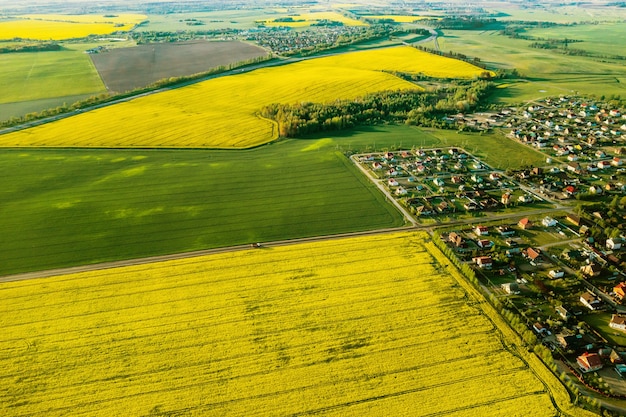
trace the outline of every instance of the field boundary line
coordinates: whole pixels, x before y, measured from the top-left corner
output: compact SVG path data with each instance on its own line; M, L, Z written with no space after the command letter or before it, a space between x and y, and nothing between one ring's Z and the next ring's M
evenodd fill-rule
M477 308L484 313L486 319L493 323L496 328L504 348L522 361L545 388L553 405L558 412L558 416L571 417L596 416L596 414L576 406L572 404L569 392L564 385L539 359L535 354L519 348L523 345L523 340L504 320L498 311L491 305L486 297L466 279L463 274L441 250L431 241L424 241L424 245L435 260L443 265L468 295L475 300ZM561 401L567 396L568 402L562 405ZM554 391L561 391L559 395L555 395Z
M251 243L231 246L161 255L97 263L45 270L20 273L0 276L0 283L21 281L30 279L45 278L78 273L134 266L200 257L213 254L226 253L247 250L251 250ZM263 242L261 247L255 250L261 250L267 248L294 245L302 243L315 242L371 235L394 233L401 231L407 231L416 230L416 227L399 226L401 227L351 232L333 235L305 237L293 239L267 242ZM419 226L423 229L431 226Z

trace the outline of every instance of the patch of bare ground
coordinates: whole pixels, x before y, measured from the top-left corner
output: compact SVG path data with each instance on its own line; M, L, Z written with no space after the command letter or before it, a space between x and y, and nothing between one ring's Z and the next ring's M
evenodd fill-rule
M185 42L146 44L134 47L113 49L90 55L92 60L103 81L110 92L121 93L146 86L165 78L186 76L207 71L214 68L248 60L266 55L266 51L260 47L239 41L215 41L196 40Z

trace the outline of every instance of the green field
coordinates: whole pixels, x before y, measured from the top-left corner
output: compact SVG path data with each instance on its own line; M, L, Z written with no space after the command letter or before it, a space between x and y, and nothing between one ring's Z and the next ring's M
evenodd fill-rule
M515 103L541 97L572 93L606 95L626 93L626 74L622 63L600 62L589 57L567 56L546 50L529 48L530 41L510 38L498 35L497 31L466 31L444 30L444 36L438 39L440 50L461 52L471 57L478 57L490 68L516 68L523 76L525 80L504 85L498 95L501 103ZM569 37L577 39L576 28L570 28Z
M494 7L493 9L508 15L498 19L501 20L540 21L547 22L566 23L592 21L614 21L621 18L622 19L626 17L626 9L618 7L609 7L604 4L593 6L590 1L581 6L574 5L546 4L537 3L534 7L523 8L503 2L503 5Z
M148 16L148 22L139 26L135 31L166 31L170 32L181 31L211 30L216 29L230 28L237 29L248 29L257 27L256 20L271 20L284 15L280 13L268 8L266 9L223 10L212 12L197 12L181 13L153 14ZM202 22L202 25L194 26L187 25L186 19L195 19Z
M573 26L564 26L527 30L525 34L535 37L549 39L572 39L581 40L584 42L575 42L568 45L569 48L580 49L596 54L617 55L626 55L626 38L623 34L625 29L623 21L619 23L613 22L608 22L599 24L589 24Z
M164 151L4 151L0 157L1 164L8 175L2 178L2 202L0 228L2 235L12 239L2 239L0 245L3 256L0 274L42 269L255 242L403 225L402 218L349 162L332 147L319 149L315 145L302 142L286 142L254 150L238 152Z
M452 131L428 132L403 125L362 129L338 135L299 140L288 140L246 151L5 150L0 155L0 162L6 173L0 181L3 205L0 210L0 231L11 239L0 239L0 250L3 254L0 275L89 263L132 258L248 243L398 226L403 224L402 218L344 156L342 152L437 146L463 146L496 167L509 168L533 160L538 165L543 157L530 149L494 135L458 134Z
M0 104L5 103L20 102L86 94L98 94L106 91L105 87L100 78L88 54L84 53L84 44L66 44L63 51L0 54Z

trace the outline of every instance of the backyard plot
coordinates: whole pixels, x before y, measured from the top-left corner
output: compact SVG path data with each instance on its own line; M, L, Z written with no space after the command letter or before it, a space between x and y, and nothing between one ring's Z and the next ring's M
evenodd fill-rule
M352 98L383 90L417 89L417 86L383 71L421 72L428 75L439 77L471 78L480 75L483 70L464 62L429 54L409 47L400 47L374 51L364 51L311 60L274 68L268 68L207 81L186 87L136 99L37 127L13 133L0 137L0 146L141 147L186 147L245 148L269 142L278 136L273 122L259 118L255 113L270 103L321 102Z
M236 252L191 259L3 284L0 320L4 333L0 345L0 375L6 388L0 391L0 412L14 416L88 415L92 416L165 414L206 415L438 415L443 414L468 415L551 416L557 414L547 388L526 364L503 344L503 337L477 306L468 304L461 286L437 260L442 258L424 233L401 233ZM455 393L453 401L442 401Z

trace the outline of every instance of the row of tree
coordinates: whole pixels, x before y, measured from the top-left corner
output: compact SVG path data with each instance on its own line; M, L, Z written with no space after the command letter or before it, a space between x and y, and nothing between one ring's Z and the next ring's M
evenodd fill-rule
M396 122L418 125L446 128L453 127L443 118L447 114L470 110L476 107L483 98L488 95L494 84L482 79L465 84L453 84L430 91L413 90L409 91L388 91L371 94L351 100L338 100L328 103L313 103L307 102L292 104L275 103L261 108L259 115L277 122L280 136L285 137L297 137L321 131L346 129L357 125Z
M31 52L54 51L58 51L62 49L61 45L55 42L38 42L34 43L18 43L5 46L0 46L0 54L8 53Z
M45 109L39 112L31 112L19 117L11 117L10 119L0 122L0 128L10 127L50 117L56 116L76 110L88 108L97 105L138 95L161 88L170 87L202 79L210 75L222 73L233 69L255 64L271 59L271 56L266 56L258 57L224 66L219 66L203 72L186 76L172 77L161 79L145 87L141 87L124 93L117 94L103 93L86 98L69 105L65 103L61 106L53 108Z

